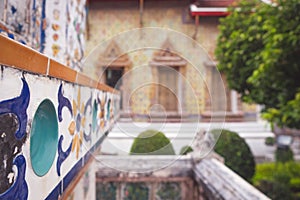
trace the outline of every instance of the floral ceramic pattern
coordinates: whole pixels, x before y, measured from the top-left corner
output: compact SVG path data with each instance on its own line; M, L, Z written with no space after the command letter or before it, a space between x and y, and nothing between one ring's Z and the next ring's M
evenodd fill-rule
M89 119L88 128L87 127L83 127L84 131L83 132L84 139L86 142L90 142L91 143L92 122L93 123L92 119ZM91 112L87 112L89 107L90 108L93 109L92 106L92 94L90 94L90 98L87 101L85 105L84 112L84 116L91 116L92 114L92 110L89 111ZM88 129L89 131L86 130Z
M54 59L60 62L64 63L65 52L64 49L65 44L67 20L66 15L66 11L67 1L64 1L55 0L51 1L46 1L45 20L46 20L45 39L45 47L43 53L45 53L50 56Z
M1 26L0 33L30 46L35 49L72 68L81 71L82 69L82 61L84 54L84 39L86 20L86 8L85 6L86 0L70 0L66 1L56 0L11 0L3 1L0 1L0 19L5 28Z
M84 115L84 110L85 106L83 102L81 102L81 93L80 89L78 89L77 100L73 100L72 106L73 108L73 119L69 125L69 130L70 136L71 134L73 138L72 147L72 152L76 152L76 157L78 160L80 150L82 145L83 137L83 128L81 128L85 126L86 119Z
M60 123L63 120L62 115L62 110L65 106L69 111L72 116L73 115L71 102L70 102L68 98L66 98L63 94L63 89L62 85L63 87L62 83L59 88L58 95L58 104L59 102L58 109L58 118Z
M59 122L63 122L62 111L65 106L73 117L72 105L68 98L65 97L63 93L64 93L63 88L63 84L61 84L59 88L57 98L58 96L58 116ZM67 159L70 154L72 145L73 143L71 142L68 148L64 151L62 147L62 143L64 139L64 137L62 134L59 139L58 146L58 155L56 167L58 176L62 175L61 174L61 166L63 162Z
M28 196L28 187L27 183L25 179L26 167L26 163L25 159L23 155L20 155L16 157L14 161L14 164L17 168L17 172L18 174L16 180L10 188L4 193L0 194L0 199L4 199L2 200L8 199L12 199L27 200Z
M27 135L26 129L27 123L27 109L29 104L30 98L30 91L26 80L22 78L23 87L20 96L8 100L0 101L0 113L1 125L0 129L1 133L0 150L1 165L0 194L1 192L0 199L10 199L14 198L21 199L27 199L28 193L28 189L27 184L25 178L26 164L25 159L23 155L19 155L22 151L22 147L26 141ZM17 167L17 176L15 180L15 173L16 173L13 169L13 165Z
M31 13L32 11L30 28L31 40L31 47L37 50L40 50L41 46L41 29L44 29L46 24L45 23L42 19L43 0L33 0L31 8L32 8Z
M28 12L26 12L26 9L29 9L30 3L29 5L29 1L24 1L12 0L8 0L7 3L6 8L7 8L6 12L7 12L6 20L6 24L10 27L11 31L20 35L25 35L28 30L29 27Z
M70 154L72 146L73 143L71 141L71 143L66 151L65 152L62 148L62 143L64 139L64 137L65 136L61 135L58 143L58 157L56 167L57 172L58 176L61 176L61 166L63 162L67 159Z
M85 4L85 0L79 0L75 1L68 1L66 8L67 23L66 26L66 46L67 44L65 63L69 66L77 70L81 71L81 65L81 61L84 55L84 35L86 15Z
M102 93L101 98L101 100L99 97L98 102L100 105L100 109L98 115L98 116L100 123L100 127L101 131L103 131L106 125L105 114L105 104L107 100L107 95L106 93Z

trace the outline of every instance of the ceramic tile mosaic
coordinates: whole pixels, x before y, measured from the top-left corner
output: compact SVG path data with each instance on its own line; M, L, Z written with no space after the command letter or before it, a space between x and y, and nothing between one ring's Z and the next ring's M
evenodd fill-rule
M3 21L4 14L5 8L5 2L4 1L0 1L0 21Z
M5 47L0 57L1 62L9 65L1 65L0 96L0 121L1 139L0 144L1 174L0 199L58 199L75 178L81 171L82 167L87 165L93 152L99 148L104 136L108 132L115 121L119 108L119 97L106 87L96 84L90 88L92 81L87 81L86 77L54 61L27 47L0 35L0 43ZM39 73L41 69L34 67L42 64L43 68L52 67L58 69L60 73L73 72L75 76L71 81L70 73L64 77L67 81L62 80L60 76L55 77L53 71ZM89 197L92 190L88 189L86 183L83 187L83 196ZM24 63L10 56L13 50L19 53L17 55ZM80 81L80 86L74 81ZM85 181L90 175L85 175ZM83 77L77 80L76 76ZM51 77L46 75L50 72Z
M29 6L30 8L30 2L28 1L8 0L10 1L7 1L6 9L7 7L6 14L7 14L6 17L5 21L10 30L20 35L28 35L30 19Z
M86 13L85 0L80 0L76 1L72 0L63 1L55 0L28 0L24 1L14 0L9 0L0 2L0 18L4 23L5 29L0 29L0 33L30 46L35 49L68 66L80 72L82 68L82 64L81 62L84 56L84 39L86 19Z

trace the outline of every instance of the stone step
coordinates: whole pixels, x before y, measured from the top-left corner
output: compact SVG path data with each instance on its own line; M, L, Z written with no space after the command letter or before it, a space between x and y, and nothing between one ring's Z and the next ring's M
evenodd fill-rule
M126 123L122 123L118 122L114 127L112 131L113 132L127 132L138 133L148 129L152 129L163 130L166 132L173 132L194 133L202 129L207 130L218 128L222 128L227 129L241 133L260 134L267 132L271 132L269 126L263 123L250 123L246 122L242 123L226 123L222 124L214 123L152 123L138 122Z
M253 129L257 129L270 130L269 126L267 126L260 124L252 124L242 123L238 125L233 124L229 123L220 124L206 123L141 123L133 122L131 123L118 123L114 126L117 127L121 127L125 128L129 127L138 127L157 126L162 126L172 128L184 127L187 128L195 126L201 127L218 126L222 127L221 126L233 128L238 129L246 129L244 128Z

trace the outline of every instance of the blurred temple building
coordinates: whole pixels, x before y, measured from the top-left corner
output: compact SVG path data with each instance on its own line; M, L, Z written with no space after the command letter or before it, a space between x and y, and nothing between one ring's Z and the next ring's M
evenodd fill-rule
M219 19L229 14L227 8L235 3L231 0L109 0L1 0L0 5L0 166L0 199L67 199L137 199L177 199L269 199L224 165L221 158L213 153L204 158L195 154L181 157L136 156L127 156L135 134L142 131L151 121L154 128L164 127L166 135L174 142L176 154L189 141L193 141L196 133L211 128L211 122L226 122L225 128L232 129L245 138L257 159L265 154L264 138L273 135L270 131L270 127L261 122L258 116L259 106L241 103L239 94L229 89L223 76L216 68L217 62L214 55L218 33ZM111 148L110 143L127 154L125 156ZM129 130L133 135L125 135L123 130ZM198 146L207 143L198 140ZM135 121L141 127L134 126ZM117 170L120 166L124 171Z
M232 0L200 0L195 2L191 1L170 0L156 1L132 1L128 0L120 1L112 1L90 0L87 27L86 56L90 55L94 58L93 67L83 67L84 72L95 75L100 81L120 90L122 95L121 102L122 116L143 119L151 118L158 121L166 116L169 121L178 121L178 119L188 119L200 117L202 121L210 121L211 117L216 121L223 121L226 111L226 121L251 121L256 120L257 106L242 103L237 92L228 89L224 78L216 68L217 63L215 59L214 54L218 32L219 18L228 15L227 7L232 4ZM135 30L133 34L127 31L139 28L150 28L158 27L165 30ZM175 32L186 34L181 36Z
M227 7L233 4L232 0L213 0L183 1L179 0L147 1L120 0L104 1L100 0L78 1L44 1L40 0L28 1L4 1L0 3L1 12L0 16L2 32L8 30L14 38L64 64L95 78L95 79L121 91L121 112L123 117L131 117L145 119L150 115L153 119L167 116L171 121L180 118L187 119L200 116L202 121L210 121L211 116L215 121L222 121L226 114L226 121L251 121L256 120L257 106L242 103L237 93L228 89L224 78L216 68L217 63L214 57L214 53L218 32L219 18L228 15ZM123 32L139 28L150 28L161 28L146 35L147 29L138 34L136 30L133 35ZM143 66L142 73L138 69ZM186 34L179 37L179 33Z

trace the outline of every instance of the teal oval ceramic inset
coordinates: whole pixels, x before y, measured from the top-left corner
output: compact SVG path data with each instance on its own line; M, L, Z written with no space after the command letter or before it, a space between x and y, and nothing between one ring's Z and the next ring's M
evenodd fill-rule
M39 106L35 114L33 119L30 137L30 155L32 167L35 173L39 176L44 176L48 172L51 167L55 157L58 141L58 122L55 108L53 104L49 99L45 99Z
M98 108L96 100L95 100L93 104L92 119L92 130L95 131L97 127L97 116Z

